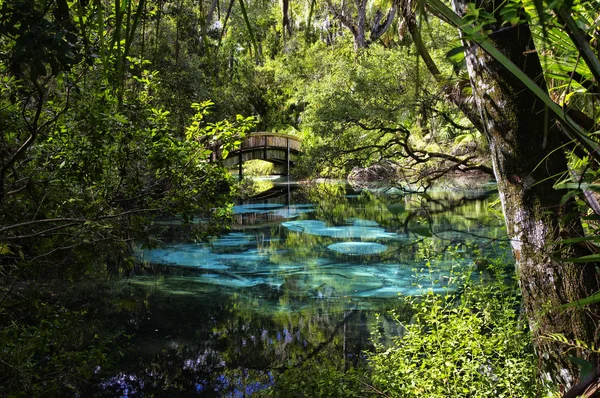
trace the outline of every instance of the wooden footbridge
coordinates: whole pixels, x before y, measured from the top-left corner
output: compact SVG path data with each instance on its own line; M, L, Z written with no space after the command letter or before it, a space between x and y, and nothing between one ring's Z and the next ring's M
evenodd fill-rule
M286 175L289 175L290 168L293 166L301 149L301 141L298 137L290 135L265 132L256 132L248 135L244 140L238 150L230 152L227 157L223 160L223 165L227 167L233 167L237 164L240 177L242 176L242 167L243 163L249 160L259 159L286 166Z

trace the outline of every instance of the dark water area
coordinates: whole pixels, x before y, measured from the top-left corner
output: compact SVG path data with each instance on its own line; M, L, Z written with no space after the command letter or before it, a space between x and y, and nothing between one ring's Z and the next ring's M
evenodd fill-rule
M469 190L435 190L420 194L404 194L396 189L355 190L346 184L328 183L302 185L280 180L260 195L234 206L234 222L229 233L202 242L168 241L156 248L138 248L139 260L162 267L167 271L160 275L134 277L122 283L136 298L129 305L141 307L131 311L127 321L132 331L130 348L123 353L117 370L98 370L104 380L93 392L93 396L120 397L162 396L181 397L229 397L260 396L283 373L326 355L344 368L359 362L363 352L372 348L371 334L375 328L385 339L400 333L400 326L386 314L391 308L402 312L403 304L399 296L418 296L430 292L449 294L460 288L455 280L462 271L482 262L484 258L505 258L510 263L503 222L498 212L490 209L497 198L492 185Z

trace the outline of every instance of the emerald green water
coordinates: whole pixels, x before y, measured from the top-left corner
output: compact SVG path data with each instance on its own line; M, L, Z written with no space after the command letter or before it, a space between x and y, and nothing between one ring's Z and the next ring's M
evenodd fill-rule
M119 371L106 375L97 396L259 396L262 390L276 382L278 374L328 353L345 365L359 359L362 352L371 347L370 332L375 326L387 336L396 335L398 326L384 316L377 319L373 316L400 305L399 295L421 295L429 292L448 294L460 287L453 281L458 271L471 268L484 257L507 257L503 221L489 206L496 198L492 186L466 191L435 190L424 194L403 194L393 190L382 192L355 191L345 184L315 184L306 187L282 182L260 198L235 205L234 223L229 233L201 242L165 242L161 247L138 250L139 260L163 266L166 272L159 276L137 276L126 283L144 298L145 308L132 322L134 348L125 354Z

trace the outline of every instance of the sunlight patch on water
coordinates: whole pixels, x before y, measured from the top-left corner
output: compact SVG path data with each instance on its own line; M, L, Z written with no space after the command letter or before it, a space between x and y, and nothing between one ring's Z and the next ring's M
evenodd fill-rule
M354 226L373 227L379 227L380 224L377 222L372 220L368 220L355 218L350 218L345 221L349 224L353 224Z
M449 262L436 263L420 277L416 267L424 264L407 265L394 262L372 262L340 261L335 252L344 254L353 259L383 253L388 247L384 245L371 242L341 242L324 246L318 257L308 259L294 257L291 250L288 257L279 258L275 263L269 252L261 252L256 249L247 249L248 237L243 234L224 237L228 244L238 238L241 245L236 253L215 253L209 245L173 245L167 248L141 251L140 256L146 259L169 265L177 265L197 270L195 274L185 278L186 284L179 277L171 281L166 277L160 282L161 288L179 295L187 292L228 289L256 298L270 300L269 306L280 307L309 305L303 300L312 299L388 298L400 295L424 294L431 290L438 292L449 292L440 282L449 274L452 267L461 264ZM216 244L213 240L212 244L216 249L227 245ZM424 278L429 280L421 286Z
M381 244L369 242L342 242L329 245L327 248L336 252L349 255L368 255L377 254L383 252L387 249L387 246Z
M404 237L395 233L387 232L383 228L363 225L328 226L324 221L316 220L295 220L284 222L280 224L291 231L305 233L305 234L344 239L345 238L378 239L400 239Z

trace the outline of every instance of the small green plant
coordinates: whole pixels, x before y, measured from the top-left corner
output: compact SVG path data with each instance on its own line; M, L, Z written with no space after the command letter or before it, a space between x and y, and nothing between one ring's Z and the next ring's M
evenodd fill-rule
M490 269L491 281L480 283L468 278L458 294L450 295L440 295L428 294L419 298L405 298L413 307L415 314L410 324L404 326L405 334L394 339L391 347L378 344L376 352L369 355L372 371L373 388L390 397L526 397L537 396L536 385L536 362L526 324L519 319L520 300L516 283L506 283L507 278L499 271Z

